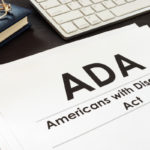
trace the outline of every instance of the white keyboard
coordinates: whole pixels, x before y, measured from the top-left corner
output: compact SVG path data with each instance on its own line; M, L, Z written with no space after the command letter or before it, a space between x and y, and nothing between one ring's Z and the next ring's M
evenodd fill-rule
M150 0L30 0L34 6L35 6L48 22L51 25L57 30L64 39L69 39L97 28L112 24L117 22L128 18L142 13L150 10Z

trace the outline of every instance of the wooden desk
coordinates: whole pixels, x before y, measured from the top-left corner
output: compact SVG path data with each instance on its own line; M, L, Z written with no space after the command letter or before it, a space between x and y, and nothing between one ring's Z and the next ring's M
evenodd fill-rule
M25 57L53 48L67 43L94 35L117 28L130 24L135 23L135 22L140 26L147 24L149 24L150 26L150 13L147 13L127 21L122 22L118 24L100 29L94 32L88 34L81 37L68 42L69 41L65 41L51 28L38 13L31 5L29 1L30 0L5 0L8 2L14 3L14 4L28 8L32 10L33 12L29 19L32 24L32 25L31 29L30 29L19 36L5 46L1 48L0 49L0 64L6 63L12 61Z

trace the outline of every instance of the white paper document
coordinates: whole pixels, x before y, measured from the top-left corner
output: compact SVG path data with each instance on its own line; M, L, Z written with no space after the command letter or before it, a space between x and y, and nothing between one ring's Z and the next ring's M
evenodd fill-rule
M66 45L23 59L0 66L0 142L0 150L70 150L92 150L150 150L150 116L149 118L150 110L150 48L149 44L150 34L150 29L146 26L140 28L135 25L131 25L126 27Z

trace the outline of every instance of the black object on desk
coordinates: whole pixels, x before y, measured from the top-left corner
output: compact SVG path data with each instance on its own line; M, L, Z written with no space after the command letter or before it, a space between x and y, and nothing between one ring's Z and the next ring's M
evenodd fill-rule
M10 41L14 39L15 37L19 35L25 31L30 27L30 23L26 20L29 20L27 19L29 14L31 13L29 9L26 9L22 7L18 6L11 4L13 5L8 5L9 7L9 11L12 11L9 13L5 13L1 19L0 17L0 34L1 38L0 43L0 48L6 44ZM15 29L14 27L15 25Z
M29 17L30 21L32 24L32 28L25 32L21 35L9 43L5 46L1 48L0 49L0 64L6 63L35 54L61 45L66 44L70 42L98 34L107 31L128 25L133 23L137 23L139 26L146 25L146 24L150 25L150 13L147 13L129 20L113 25L108 27L102 28L94 32L84 35L79 38L74 39L70 41L66 41L61 38L55 31L55 30L50 27L46 22L32 6L29 0L25 0L21 1L20 0L16 0L10 1L12 0L8 0L5 2L11 3L13 2L14 4L28 8L32 10L33 12L31 16Z

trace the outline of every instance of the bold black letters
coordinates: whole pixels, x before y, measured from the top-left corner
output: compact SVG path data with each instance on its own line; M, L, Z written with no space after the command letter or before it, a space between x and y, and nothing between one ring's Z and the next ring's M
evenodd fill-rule
M63 74L63 79L65 87L65 88L67 95L68 100L74 99L73 98L73 93L82 89L88 89L86 90L91 91L96 90L94 88L83 82L71 75L72 74L67 73L65 74ZM77 84L79 84L77 86L73 87L71 87L70 81L72 81L76 83Z
M145 67L128 59L123 56L122 56L118 54L119 55L115 55L115 57L121 72L122 72L123 77L124 77L128 76L128 72L126 71L130 70L134 68L138 68L143 70L144 68L145 70ZM123 61L129 63L129 65L125 67L123 63Z
M88 74L95 82L100 87L102 87L114 81L115 79L115 75L113 71L107 66L103 64L97 63L89 65L88 65L82 68L88 73ZM94 68L101 68L105 70L109 75L109 78L104 81L102 81L95 75L91 69L93 69Z
M85 71L90 77L99 87L103 87L103 86L107 85L115 80L116 76L114 71L109 67L106 65L99 63L93 63L95 64L90 64L86 66L83 67L83 68ZM64 85L66 92L68 100L69 100L73 99L74 95L73 97L74 92L76 92L80 90L85 89L89 91L91 91L96 90L93 87L84 82L80 80L68 73L66 73L62 75L64 83ZM120 70L123 77L127 77L128 75L128 71L132 69L137 68L142 70L147 68L135 62L130 60L119 54L118 54L114 56L116 57L115 58ZM101 78L95 75L97 74L91 69L95 69L93 68L102 69L108 73L108 78L104 80L103 81L101 76ZM71 86L71 82L73 82L77 84L77 85L73 87ZM128 104L125 104L125 106L128 110ZM137 84L134 86L138 86L138 84ZM127 63L127 65L123 64L126 63Z
M56 127L57 125L54 123L50 121L47 121L47 123L48 129L49 129L54 126Z

